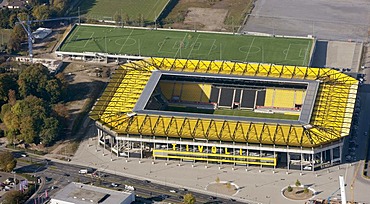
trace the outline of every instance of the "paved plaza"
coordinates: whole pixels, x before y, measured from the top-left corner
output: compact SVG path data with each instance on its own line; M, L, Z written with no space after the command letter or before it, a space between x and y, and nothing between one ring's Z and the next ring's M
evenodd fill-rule
M191 163L183 162L178 167L179 161L170 161L167 166L165 160L157 160L153 164L151 159L143 159L140 164L138 158L129 158L126 163L126 158L119 157L96 145L97 141L96 137L88 139L81 143L80 147L71 162L77 164L90 166L99 170L104 170L116 174L121 174L125 176L139 177L170 186L186 188L216 196L228 197L212 192L208 192L204 189L208 184L215 181L218 176L221 181L231 181L240 187L240 191L233 197L241 201L253 203L304 203L301 201L291 201L284 198L281 194L281 189L289 185L293 185L298 178L303 185L307 185L314 189L317 193L316 198L327 198L333 194L332 199L339 198L338 194L339 182L338 175L344 175L347 186L346 189L347 199L351 201L352 195L350 185L354 187L354 194L355 201L362 202L366 202L370 200L370 195L366 190L370 186L370 182L361 177L361 169L357 164L344 164L316 172L305 172L301 176L299 171L290 171L288 175L284 169L276 169L275 174L271 169L263 168L260 173L260 167L249 167L247 172L244 167L239 166L232 170L232 166L224 164L220 170L218 164L212 164L205 168L205 163L197 163L193 168Z

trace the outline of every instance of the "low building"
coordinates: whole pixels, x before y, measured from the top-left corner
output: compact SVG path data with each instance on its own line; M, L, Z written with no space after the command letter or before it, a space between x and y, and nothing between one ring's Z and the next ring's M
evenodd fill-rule
M39 28L35 31L32 33L32 35L34 38L35 39L43 39L47 37L48 35L52 33L52 29L45 28L41 28L41 27Z
M51 199L50 203L53 204L98 204L96 203L103 204L109 204L113 203L118 204L129 204L135 201L135 194L131 192L119 191L103 188L90 185L84 185L86 184L72 182L57 192Z
M23 0L12 0L14 1L9 1L8 5L6 6L10 9L21 9L25 8L25 6L27 2Z

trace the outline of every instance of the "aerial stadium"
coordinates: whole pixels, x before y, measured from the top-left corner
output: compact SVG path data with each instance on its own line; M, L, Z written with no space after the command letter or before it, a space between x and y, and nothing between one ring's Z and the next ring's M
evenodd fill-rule
M109 147L117 156L169 160L179 160L179 162L199 162L248 166L253 165L262 167L295 169L312 171L342 162L343 138L349 135L356 98L358 83L356 79L330 68L313 68L300 66L224 61L216 61L164 58L146 58L141 60L128 62L117 68L105 90L92 109L89 116L96 122L100 144Z

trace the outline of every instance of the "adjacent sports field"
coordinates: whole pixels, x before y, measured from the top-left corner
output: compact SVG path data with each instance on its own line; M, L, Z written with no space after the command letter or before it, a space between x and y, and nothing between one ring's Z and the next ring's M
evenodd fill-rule
M84 0L81 4L80 8L82 13L86 13L87 17L90 18L100 20L114 20L114 15L118 14L123 16L124 20L133 21L137 21L142 17L144 21L148 21L153 22L158 16L162 11L169 1L170 0L97 0L93 1L89 0ZM129 19L126 19L127 15Z
M69 34L60 47L58 51L73 52L94 52L126 55L135 55L151 57L162 57L181 58L211 60L224 60L250 62L256 62L306 66L309 62L311 57L311 48L314 40L310 39L280 38L243 35L191 32L138 29L121 28L88 26L76 26Z

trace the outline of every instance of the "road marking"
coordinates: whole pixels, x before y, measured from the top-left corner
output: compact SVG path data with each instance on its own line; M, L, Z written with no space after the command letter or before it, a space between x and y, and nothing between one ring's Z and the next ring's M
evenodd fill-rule
M196 45L196 43L199 38L199 36L202 34L198 34L198 35L194 43L193 44L193 45L189 53L187 58L189 59L191 54L193 50L195 45Z
M92 32L91 36L90 36L84 46L85 49L86 47L86 46L88 43L92 38L95 33L96 32Z
M290 43L287 50L286 51L285 55L286 55L284 60L287 60L288 55L291 45L291 43Z
M303 60L302 66L306 65L305 64L305 60L306 62L307 55L309 51L307 50L309 50L309 46L311 41L309 41L307 47L304 59ZM308 65L308 64L307 63L307 65Z
M249 57L249 54L253 45L255 38L255 36L252 41L247 54L245 60L244 58L244 62L246 62L248 57Z
M186 33L182 41L181 40L179 46L179 47L176 53L175 54L174 58L176 58L176 57L178 53L181 49L181 42L184 43L185 39L186 39L187 33ZM181 52L180 53L181 55ZM180 57L181 59L181 56Z
M127 42L127 41L130 37L133 32L133 30L132 30L129 35L126 39L122 46L121 47L119 51L120 54L121 52L121 51Z

